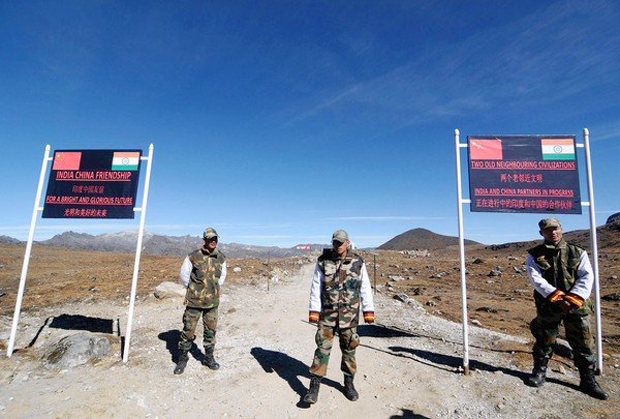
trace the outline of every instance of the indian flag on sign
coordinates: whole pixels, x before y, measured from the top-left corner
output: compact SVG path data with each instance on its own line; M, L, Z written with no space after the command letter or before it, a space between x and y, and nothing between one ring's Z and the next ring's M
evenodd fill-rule
M574 140L569 138L570 139L541 139L542 153L543 160L574 160L575 158Z
M140 157L140 152L114 152L113 155L112 166L111 171L134 171L138 170L139 163Z

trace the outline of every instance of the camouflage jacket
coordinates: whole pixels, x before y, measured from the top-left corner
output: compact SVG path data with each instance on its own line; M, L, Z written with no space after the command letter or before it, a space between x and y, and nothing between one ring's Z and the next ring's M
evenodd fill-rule
M590 264L584 249L571 243L561 240L557 246L544 243L529 249L530 263L534 263L542 278L547 284L542 283L546 290L538 289L533 293L537 304L547 304L546 298L555 288L567 293L572 292L587 300L591 290L593 279ZM535 272L530 272L530 279L536 288ZM586 313L589 309L589 301L580 310Z
M211 254L200 248L187 256L192 266L185 300L185 304L190 307L201 308L212 308L219 306L219 297L220 287L218 282L222 274L223 266L225 262L225 255L216 248Z
M363 259L358 255L350 251L343 260L331 249L325 249L322 255L318 258L310 299L310 310L320 312L319 324L331 327L347 328L356 327L359 322L359 313L361 305L365 312L374 312L372 293L368 276Z

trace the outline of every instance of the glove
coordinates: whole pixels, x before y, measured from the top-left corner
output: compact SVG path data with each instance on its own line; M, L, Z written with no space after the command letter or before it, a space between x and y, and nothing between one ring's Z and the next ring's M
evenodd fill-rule
M374 323L375 319L375 316L373 311L364 311L363 314L365 323L370 324Z
M309 311L309 322L315 324L317 324L319 320L319 312L315 311Z
M561 303L566 295L562 290L556 289L555 291L547 296L547 300L552 304L556 304Z
M570 293L564 296L564 300L568 302L571 306L571 309L576 308L578 308L577 309L582 307L584 303L584 299L577 295L572 293Z

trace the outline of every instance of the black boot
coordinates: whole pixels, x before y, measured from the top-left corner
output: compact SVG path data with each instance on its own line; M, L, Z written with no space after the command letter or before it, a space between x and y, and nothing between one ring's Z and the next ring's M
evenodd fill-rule
M344 375L344 393L347 398L351 401L355 401L359 399L359 395L354 386L353 381L353 376Z
M312 375L310 384L308 392L304 397L303 401L309 404L313 404L317 402L319 389L321 383L322 377L314 375Z
M212 346L209 348L205 348L205 355L202 361L201 360L202 365L206 366L212 370L216 370L220 368L220 365L215 361L214 356L214 347Z
M600 386L595 379L594 374L594 363L586 366L579 366L580 375L581 379L579 387L581 391L595 398L602 400L607 400L609 396Z
M541 387L545 383L546 379L547 366L549 361L549 358L544 358L540 359L534 359L534 367L531 375L526 381L526 385L533 387Z
M180 350L178 360L174 370L174 375L179 375L183 373L188 361L188 352L186 351Z

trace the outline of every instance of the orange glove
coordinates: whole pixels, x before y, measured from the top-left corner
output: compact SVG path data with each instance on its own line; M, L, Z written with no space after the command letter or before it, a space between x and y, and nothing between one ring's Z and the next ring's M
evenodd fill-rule
M365 323L370 324L374 323L375 319L375 316L373 311L365 311L367 312L363 312L364 318Z
M580 308L583 306L584 302L583 298L575 294L571 293L568 294L564 296L564 298L567 302L569 302L572 307L570 308Z
M319 312L315 311L309 311L309 322L312 323L318 323L319 319Z
M562 302L566 294L562 291L558 289L557 288L554 292L547 296L547 299L550 303L555 304Z

